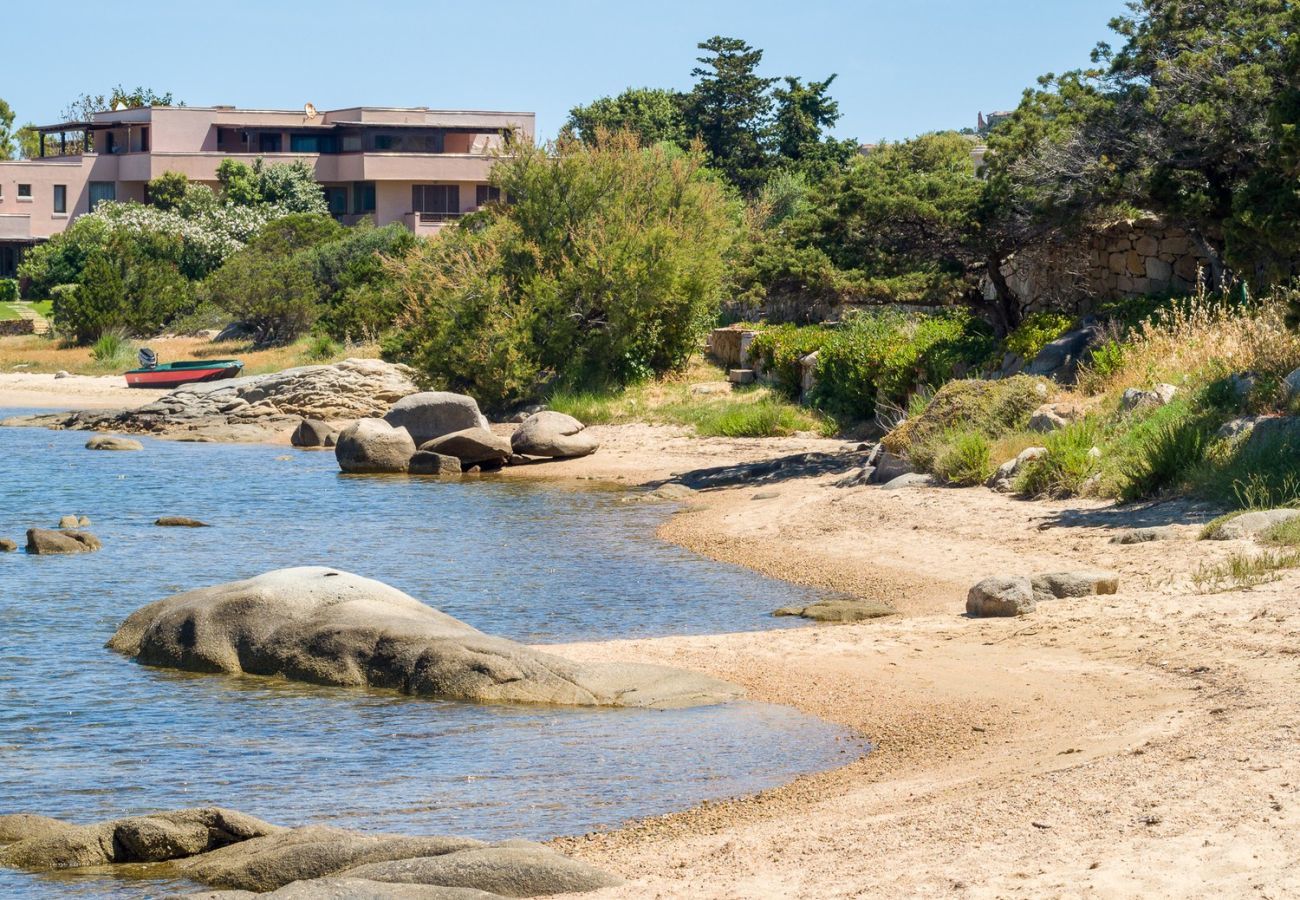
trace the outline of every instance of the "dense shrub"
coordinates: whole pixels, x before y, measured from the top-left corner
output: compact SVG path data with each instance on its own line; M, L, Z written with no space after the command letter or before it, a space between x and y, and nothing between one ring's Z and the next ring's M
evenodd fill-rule
M1018 326L1004 340L1004 350L1019 357L1027 363L1033 361L1043 348L1069 330L1074 321L1072 317L1052 311L1039 311L1026 316Z
M16 280L5 278L0 278L0 302L12 302L18 300L19 296L18 284Z
M765 373L773 379L776 388L791 399L798 399L802 390L802 369L799 361L810 353L820 350L830 338L832 333L830 329L818 326L802 327L790 324L762 328L750 344L750 356L759 361Z
M717 313L726 257L740 226L739 208L699 154L659 145L641 149L633 135L602 137L592 146L566 142L547 149L522 148L495 164L491 180L516 202L486 209L474 222L421 245L392 265L406 314L401 331L386 343L388 354L412 361L432 383L464 390L491 407L502 407L539 394L545 381L558 379L577 385L628 382L681 367L696 348Z
M364 223L351 229L337 239L318 245L310 251L309 260L314 278L321 287L322 312L318 327L336 341L374 341L393 327L401 311L401 297L392 285L392 278L385 265L386 260L401 258L415 246L416 239L402 224L396 223L380 228Z
M1037 497L1066 497L1078 494L1084 486L1100 470L1100 457L1095 451L1100 434L1096 421L1087 418L1047 435L1045 442L1046 454L1028 462L1017 477L1016 487L1020 492Z
M951 381L938 390L919 414L910 416L883 438L884 447L894 453L912 455L915 450L933 442L950 432L976 433L992 439L1025 429L1034 410L1049 398L1052 387L1047 379L1018 375L1007 379L997 380L964 379Z
M985 483L992 475L995 469L988 437L979 431L962 431L954 434L945 435L943 440L937 444L937 451L932 462L924 468L949 484L956 486L972 486Z

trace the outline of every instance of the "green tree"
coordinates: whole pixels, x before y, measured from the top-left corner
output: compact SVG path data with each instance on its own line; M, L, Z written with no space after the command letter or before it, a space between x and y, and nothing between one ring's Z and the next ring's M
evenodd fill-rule
M742 190L753 191L761 186L769 160L767 148L773 105L770 89L777 79L761 77L756 73L764 53L739 39L715 36L697 46L708 54L697 59L700 64L690 74L698 80L684 101L684 116L688 134L701 140L714 165Z
M148 182L147 191L150 202L156 207L163 210L175 210L182 204L190 183L188 177L183 173L172 171L168 171Z
M36 130L34 123L28 122L15 131L15 138L17 142L19 156L24 159L34 159L40 157L40 135Z
M4 100L0 98L0 159L13 159L18 149L18 144L13 127L15 115L10 105Z
M120 84L111 89L107 95L83 93L74 98L62 111L62 116L69 121L89 121L94 113L110 110L119 105L128 108L163 106L184 106L184 102L176 101L171 92L159 93L150 88L138 87L129 90Z
M816 181L842 168L858 153L857 141L840 141L825 135L840 118L838 102L829 96L829 88L837 76L833 74L824 80L805 83L798 77L786 76L784 86L773 89L775 108L773 134L776 152L782 161L788 161L796 170L805 172Z
M631 381L679 368L692 353L717 313L728 251L738 235L741 212L702 154L661 144L642 148L634 134L600 135L594 146L572 141L541 149L525 148L495 164L491 180L517 202L493 207L475 222L420 245L391 265L406 311L401 330L388 345L389 354L412 361L435 384L468 392L492 409L537 396L546 382L559 379L578 386Z
M303 160L266 166L260 156L252 165L227 157L218 165L217 176L225 203L239 206L252 206L269 203L277 205L288 211L298 213L327 213L328 209L319 185L315 181L311 168Z
M683 145L686 141L686 131L682 111L684 95L677 91L647 87L627 89L616 97L602 97L584 106L573 106L562 131L588 144L594 144L601 130L611 133L627 130L635 133L644 146L664 141Z

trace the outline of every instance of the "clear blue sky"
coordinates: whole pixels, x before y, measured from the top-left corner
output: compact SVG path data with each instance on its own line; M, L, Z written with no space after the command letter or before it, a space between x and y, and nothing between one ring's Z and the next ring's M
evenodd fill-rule
M297 108L307 100L324 109L353 105L412 106L536 111L540 136L553 135L570 107L633 85L688 88L698 41L715 34L739 37L764 50L763 74L819 78L838 72L833 91L843 114L837 134L866 141L901 138L936 129L973 125L977 112L1014 107L1022 90L1040 74L1085 65L1092 45L1108 37L1107 21L1123 9L1123 0L668 0L641 3L588 0L496 0L486 3L434 0L264 0L73 2L17 2L5 15L6 48L0 60L0 95L14 107L19 122L53 123L69 100L81 92L106 93L116 83L172 92L190 105L234 104L246 108Z

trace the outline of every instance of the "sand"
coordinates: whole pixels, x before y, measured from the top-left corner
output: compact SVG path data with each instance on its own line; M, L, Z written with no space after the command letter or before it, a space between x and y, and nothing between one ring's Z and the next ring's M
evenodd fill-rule
M122 376L96 376L70 375L61 377L51 374L9 372L0 374L0 408L23 408L56 410L128 408L143 405L163 395L168 391L143 388L128 388Z
M834 487L835 475L700 493L661 529L662 536L699 552L791 580L890 601L901 615L858 625L553 647L580 660L623 658L672 663L738 681L757 699L788 704L853 728L878 745L869 757L758 796L711 804L601 834L558 841L558 847L627 876L629 884L592 897L875 897L1300 896L1300 745L1300 608L1298 575L1247 592L1196 594L1189 574L1247 544L1188 540L1123 546L1108 542L1124 526L1175 523L1190 539L1210 512L1182 502L1123 510L1093 501L1044 503L1015 500L983 489ZM974 621L963 616L966 588L985 575L1103 567L1121 574L1119 595L1043 603L1031 617ZM626 473L636 452L611 435L610 454L562 464L573 477ZM662 474L661 455L645 445L647 471Z
M1211 511L1182 502L1120 510L1096 501L1029 503L982 489L837 487L838 472L697 492L661 528L662 537L703 554L800 583L888 601L900 615L856 625L567 645L549 648L578 660L640 660L684 666L741 683L755 699L790 705L854 729L877 746L868 756L756 796L714 802L603 833L554 841L557 847L628 877L627 885L582 897L1173 897L1300 896L1300 573L1252 590L1205 595L1193 590L1191 572L1249 544L1191 540ZM586 459L506 469L505 477L550 479L558 485L651 484L692 469L845 446L811 436L769 440L694 439L679 429L651 426L600 427L601 451ZM1021 619L973 620L963 616L966 588L985 575L1075 568L1110 568L1122 577L1118 595L1046 602ZM1177 524L1186 540L1122 546L1108 541L1122 527ZM0 406L41 388L0 378ZM91 402L113 396L108 387L87 389Z

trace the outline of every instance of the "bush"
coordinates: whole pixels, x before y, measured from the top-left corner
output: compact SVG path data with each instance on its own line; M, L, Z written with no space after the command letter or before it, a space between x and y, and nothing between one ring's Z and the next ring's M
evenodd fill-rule
M759 360L764 371L773 379L778 390L791 399L797 399L802 391L802 368L799 361L810 353L820 350L832 336L832 330L818 326L803 327L787 324L761 329L752 341L749 352L752 358Z
M1047 345L1069 330L1074 321L1070 316L1050 311L1039 311L1030 314L1023 319L1020 325L1004 339L1003 347L1004 351L1016 355L1027 363L1032 362Z
M910 394L922 386L945 383L965 370L984 364L995 346L987 325L961 308L932 315L909 316L896 312L864 312L851 316L826 340L819 354L814 404L848 420L864 420L874 415L878 400L902 407Z
M1200 421L1191 417L1185 417L1159 425L1142 440L1138 455L1123 468L1124 483L1119 492L1120 499L1127 502L1150 498L1168 489L1179 486L1193 469L1203 461L1211 435Z
M15 279L0 278L0 302L13 302L19 299L18 283Z
M333 359L341 353L343 348L327 334L317 334L310 341L304 351L304 356L308 359L314 361L328 361Z
M52 313L56 330L78 344L90 344L109 330L121 330L138 335L154 335L172 318L191 304L189 284L172 261L175 241L159 234L148 233L139 235L113 234L102 247L91 255L82 270L75 289L55 289Z
M92 346L91 355L98 362L107 366L128 366L135 363L135 348L121 332L109 332L102 335Z
M908 418L885 436L882 443L889 452L911 456L916 450L951 433L973 432L994 439L1026 428L1033 411L1050 397L1051 385L1047 379L1021 375L1005 379L990 381L972 379L950 381L939 390L921 412Z
M953 486L972 486L985 483L994 474L995 466L992 460L990 443L985 435L976 431L963 431L946 437L931 464L926 469Z
M452 229L390 264L406 314L399 332L385 342L386 354L411 361L430 383L470 393L489 408L505 408L539 395L547 382L560 381L574 387L628 383L683 367L717 315L726 255L740 227L739 208L700 154L664 146L639 147L634 136L600 137L593 146L564 142L547 150L524 147L495 163L491 180L516 202L491 206L466 227Z
M1022 493L1037 497L1059 498L1078 495L1086 481L1098 472L1100 465L1098 457L1092 452L1099 439L1099 430L1095 422L1088 418L1047 435L1044 443L1047 453L1027 463L1017 478L1016 489Z

